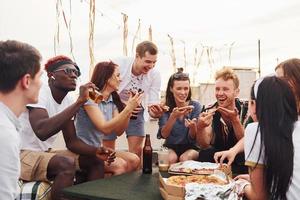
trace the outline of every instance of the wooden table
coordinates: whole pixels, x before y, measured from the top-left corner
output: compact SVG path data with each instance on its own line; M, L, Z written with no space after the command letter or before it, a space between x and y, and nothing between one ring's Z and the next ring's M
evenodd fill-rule
M154 170L153 174L144 174L140 171L125 174L111 177L112 178L101 179L80 184L64 189L63 192L66 197L74 197L83 199L100 200L114 200L118 199L127 200L162 200L159 189L158 170Z

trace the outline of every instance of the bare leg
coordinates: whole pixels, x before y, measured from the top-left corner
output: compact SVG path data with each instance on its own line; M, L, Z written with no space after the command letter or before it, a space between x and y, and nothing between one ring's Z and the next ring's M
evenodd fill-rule
M105 161L104 169L105 173L112 173L112 175L119 175L127 172L127 162L121 158L120 157L116 157L115 161L109 165L108 166L106 162Z
M139 157L135 154L133 153L121 151L117 151L116 154L116 156L121 158L127 162L127 172L131 172L139 169L140 167L140 163L141 165Z
M180 156L179 161L182 162L180 161L193 160L197 160L199 156L199 155L198 151L197 151L193 149L189 149L186 151Z
M169 163L172 164L178 162L178 157L174 150L170 149L169 150L169 157L168 155L169 159Z
M94 156L82 156L82 154L79 158L79 161L80 169L85 170L87 173L87 179L88 181L104 178L104 161L98 159Z
M75 174L75 162L73 158L56 155L50 159L47 169L47 177L49 180L53 180L53 182L51 192L51 196L53 200L59 200L63 199L62 190L62 189L73 185L73 182Z
M143 136L129 136L127 137L128 143L129 152L134 153L141 158L142 152L142 150L144 138Z

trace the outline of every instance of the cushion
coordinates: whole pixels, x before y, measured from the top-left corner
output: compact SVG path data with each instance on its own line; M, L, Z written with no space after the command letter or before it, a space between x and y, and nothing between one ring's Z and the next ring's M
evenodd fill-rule
M20 190L20 194L17 200L51 200L51 185L50 183L38 181L34 182L25 182L20 180L19 183Z

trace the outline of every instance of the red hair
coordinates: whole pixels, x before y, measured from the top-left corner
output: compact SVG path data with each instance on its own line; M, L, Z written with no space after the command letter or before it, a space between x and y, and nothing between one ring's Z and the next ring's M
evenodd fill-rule
M68 57L63 55L60 55L56 56L52 58L49 59L45 65L45 69L48 73L49 69L50 71L49 66L50 66L58 62L63 61L69 61L74 62Z

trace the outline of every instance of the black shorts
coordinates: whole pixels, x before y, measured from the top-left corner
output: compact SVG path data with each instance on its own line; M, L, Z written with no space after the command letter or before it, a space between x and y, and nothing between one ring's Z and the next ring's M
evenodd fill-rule
M196 145L192 144L164 144L164 146L170 149L174 150L178 157L179 157L186 151L190 149L195 149L193 150L199 151L199 149Z

